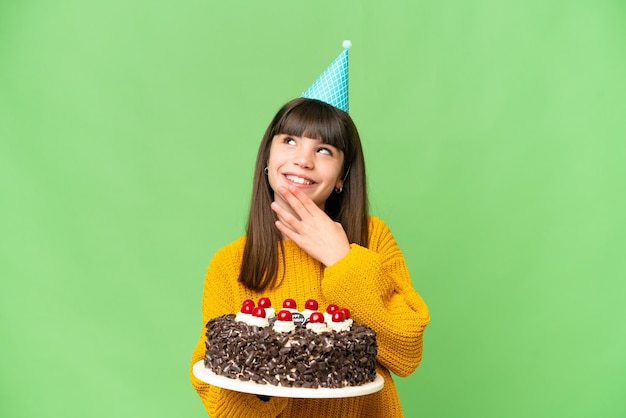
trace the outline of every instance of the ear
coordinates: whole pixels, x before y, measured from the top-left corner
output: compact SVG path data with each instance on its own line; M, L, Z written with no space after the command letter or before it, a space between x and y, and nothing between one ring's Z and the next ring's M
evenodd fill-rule
M344 174L338 178L336 184L335 188L337 189L341 189L347 178L350 171L351 165L348 165L347 169L346 169Z
M343 182L344 184L343 177L339 177L336 182L335 185L335 189L339 189L343 187Z
M334 192L337 193L341 193L343 189L343 182L340 178L336 183L334 188Z

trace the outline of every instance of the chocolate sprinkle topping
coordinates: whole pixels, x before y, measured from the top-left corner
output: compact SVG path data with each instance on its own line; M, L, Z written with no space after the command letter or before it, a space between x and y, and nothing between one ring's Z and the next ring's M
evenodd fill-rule
M280 333L273 331L271 326L261 328L234 321L235 315L225 315L211 320L207 324L205 366L216 374L245 381L289 387L318 388L339 388L349 386L357 386L373 381L376 376L376 361L377 349L375 332L365 325L353 323L351 331L331 332L317 334L302 327L298 327L290 333Z

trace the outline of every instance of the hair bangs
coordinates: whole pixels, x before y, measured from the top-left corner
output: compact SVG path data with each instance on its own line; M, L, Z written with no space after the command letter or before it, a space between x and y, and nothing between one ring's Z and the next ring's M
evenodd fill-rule
M349 146L347 141L348 137L345 127L337 116L337 112L342 112L321 101L309 99L298 103L292 108L284 114L280 121L276 124L274 134L284 134L310 138L319 140L340 150L344 153Z

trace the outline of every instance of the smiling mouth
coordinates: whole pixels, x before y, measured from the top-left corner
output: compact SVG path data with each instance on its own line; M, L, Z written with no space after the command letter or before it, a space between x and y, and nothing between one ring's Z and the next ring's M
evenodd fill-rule
M310 185L314 184L314 182L297 176L291 175L287 175L285 176L290 182L302 185Z

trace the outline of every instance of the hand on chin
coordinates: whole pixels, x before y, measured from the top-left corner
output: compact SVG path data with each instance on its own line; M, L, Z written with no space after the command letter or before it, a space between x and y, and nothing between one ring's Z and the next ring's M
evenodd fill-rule
M284 238L292 240L310 255L327 266L332 264L342 258L350 249L349 242L341 224L335 222L302 191L294 187L288 189L280 187L271 206L272 210L277 214L276 226Z

